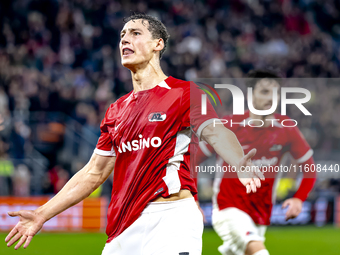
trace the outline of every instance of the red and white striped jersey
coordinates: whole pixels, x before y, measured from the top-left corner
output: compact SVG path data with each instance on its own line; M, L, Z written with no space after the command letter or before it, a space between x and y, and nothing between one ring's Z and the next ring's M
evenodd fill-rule
M199 138L204 127L212 123L214 118L218 118L212 106L208 103L207 115L201 115L201 98L202 91L193 83L176 79L169 77L153 88L135 93L131 92L119 99L109 107L101 124L101 135L95 150L97 154L105 156L117 156L114 170L112 196L108 211L108 223L106 232L109 237L108 242L121 233L135 221L149 202L160 196L166 197L183 189L189 189L194 196L197 192L196 187L190 175L190 145L193 131Z

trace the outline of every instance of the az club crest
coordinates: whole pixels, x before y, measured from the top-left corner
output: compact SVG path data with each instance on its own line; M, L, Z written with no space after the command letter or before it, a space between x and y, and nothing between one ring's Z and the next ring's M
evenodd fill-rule
M155 122L164 121L166 118L166 113L164 112L153 112L155 113L150 113L148 117L148 120L151 122Z

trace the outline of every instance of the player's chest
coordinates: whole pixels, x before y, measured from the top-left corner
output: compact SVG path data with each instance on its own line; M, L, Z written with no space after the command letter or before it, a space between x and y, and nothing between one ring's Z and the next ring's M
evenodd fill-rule
M178 129L181 124L179 120L180 111L180 98L172 96L168 94L160 95L155 95L145 94L134 98L130 98L129 101L117 108L112 123L108 126L108 130L115 144L119 144L123 141L138 139L157 137L163 138L166 135L171 135L171 133Z

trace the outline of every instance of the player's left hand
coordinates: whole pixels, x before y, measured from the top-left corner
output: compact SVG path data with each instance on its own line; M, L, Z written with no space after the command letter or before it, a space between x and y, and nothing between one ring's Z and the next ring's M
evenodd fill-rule
M256 149L253 149L247 153L241 160L238 166L238 170L237 173L240 181L246 188L246 190L247 194L251 192L256 192L258 187L259 189L261 186L261 181L265 180L263 173L259 170L259 168L253 165L251 161L251 159L256 153Z
M286 221L290 219L296 218L301 212L302 211L302 207L303 201L298 198L291 198L286 200L285 200L283 204L282 203L282 208L286 208L288 205L288 209L286 213L286 218L285 216Z

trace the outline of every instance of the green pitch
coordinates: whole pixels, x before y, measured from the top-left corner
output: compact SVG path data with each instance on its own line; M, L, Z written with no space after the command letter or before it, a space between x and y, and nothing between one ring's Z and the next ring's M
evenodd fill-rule
M298 226L296 227L269 227L266 236L266 245L270 253L276 255L301 255L305 254L312 255L318 255L322 254L333 255L339 254L340 246L340 229L336 229L332 226L317 228L313 226ZM25 251L22 247L18 251L7 247L4 241L6 234L0 232L0 255L48 255L93 255L97 254L100 255L105 243L106 237L104 234L92 233L86 233L76 234L72 233L52 234L42 233L35 237L29 247ZM222 242L214 231L208 229L204 232L203 239L203 255L218 255L217 248Z

